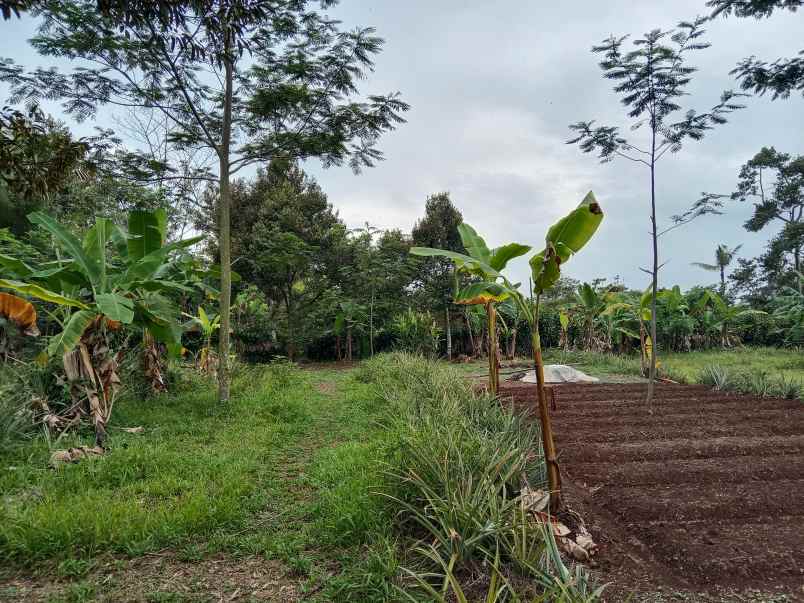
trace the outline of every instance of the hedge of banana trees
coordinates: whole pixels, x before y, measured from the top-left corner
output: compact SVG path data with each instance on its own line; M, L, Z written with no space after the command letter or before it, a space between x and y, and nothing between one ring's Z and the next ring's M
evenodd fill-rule
M696 287L684 292L677 286L661 291L657 303L657 329L659 350L679 352L708 349L726 349L742 345L804 346L804 297L792 288L785 289L761 310L729 300L712 288ZM546 347L632 354L644 353L651 344L646 327L650 319L649 295L645 292L623 290L620 286L598 286L582 282L571 297L551 302L542 308L540 324L541 339ZM509 356L530 356L529 327L525 321L506 312L504 304L500 311L507 323L501 331L501 345Z
M155 391L165 390L164 353L181 354L182 327L179 321L181 300L199 291L214 292L203 280L209 275L184 250L201 241L198 237L167 243L167 216L163 210L131 212L125 228L105 218L97 218L94 225L79 236L45 213L30 213L29 220L51 236L55 259L36 265L28 264L24 258L0 254L0 315L30 336L38 335L37 311L52 332L37 361L45 364L49 358L60 359L72 403L65 414L49 413L48 401L40 401L51 428L64 428L77 424L83 418L88 418L95 430L96 445L102 446L107 436L106 429L121 382L119 367L123 353L132 338L140 341L144 374Z

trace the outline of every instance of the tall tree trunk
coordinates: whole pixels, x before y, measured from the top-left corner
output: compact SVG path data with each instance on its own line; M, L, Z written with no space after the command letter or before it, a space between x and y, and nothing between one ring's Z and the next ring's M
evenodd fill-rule
M550 510L554 513L562 508L561 491L561 478L554 441L544 381L544 369L539 330L539 298L538 295L534 312L535 320L531 330L532 334L531 339L535 374L537 379L537 396L543 448L546 463L550 493Z
M375 296L374 285L372 284L370 307L370 356L373 357L374 355L374 320L373 322L374 314L373 309L374 311Z
M346 334L347 338L347 361L352 361L352 337L351 326L348 326Z
M720 270L721 292L721 296L725 296L726 291L725 274L725 266L721 264L720 266Z
M220 192L220 254L221 270L220 310L221 322L219 337L219 367L218 371L219 389L219 403L228 403L230 395L229 352L231 318L230 314L231 294L231 244L230 240L231 216L230 157L232 120L233 84L233 66L230 54L231 34L227 32L225 36L225 52L224 56L225 84L221 143L219 148Z
M510 343L509 359L514 360L516 352L517 328L513 328Z
M294 340L296 331L295 326L295 308L293 307L292 296L292 284L288 289L285 299L286 310L287 314L287 355L290 362L294 362L295 352L295 340Z
M451 325L449 305L445 305L445 322L446 344L446 350L448 362L452 360L452 342Z
M801 247L796 247L794 251L794 263L795 269L797 273L797 278L798 292L802 294L802 277L801 254Z
M342 360L341 349L341 337L340 335L336 335L336 340L335 344L336 352L336 357L337 361L341 361Z
M657 318L656 313L658 285L658 239L656 215L655 176L656 125L655 119L651 122L652 132L651 156L650 167L651 189L651 223L652 249L653 253L652 272L651 320L650 324L651 336L649 378L647 397L646 401L650 409L652 409L657 368L656 355L657 343Z

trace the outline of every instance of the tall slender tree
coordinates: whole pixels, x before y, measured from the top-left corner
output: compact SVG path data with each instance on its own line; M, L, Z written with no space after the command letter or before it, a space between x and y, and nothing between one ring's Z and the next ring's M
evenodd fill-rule
M593 52L604 55L600 65L605 78L615 81L614 91L620 95L628 117L632 119L631 130L646 132L645 143L634 144L622 136L617 126L595 126L593 121L579 122L569 127L577 134L567 143L578 144L584 153L597 152L602 163L620 157L644 165L649 171L652 266L647 272L652 278L651 327L651 340L656 343L656 297L658 290L659 254L659 231L656 216L656 170L658 162L668 153L677 153L686 140L698 141L713 126L726 123L726 114L743 107L735 102L735 92L723 91L719 102L702 114L690 109L679 115L682 108L679 102L697 69L687 63L691 52L708 48L709 44L703 41L705 17L698 17L693 22L682 21L674 31L653 30L633 41L634 49L628 52L622 48L628 36L609 38L593 48ZM652 403L656 373L655 344L651 349L647 402Z
M726 289L726 283L725 270L732 262L736 257L737 252L741 249L742 244L730 249L727 245L719 244L715 251L715 263L711 264L700 262L693 262L692 265L696 266L708 271L719 272L720 280L720 292L721 296L725 295Z
M447 192L443 192L427 197L425 208L425 216L415 224L412 233L413 244L417 246L435 248L462 253L466 253L457 228L463 221L460 211L453 205ZM447 359L452 359L452 350L451 307L454 294L454 275L452 262L442 257L430 257L425 259L422 271L421 285L428 290L429 294L440 302L444 314Z
M403 121L400 114L409 107L395 94L373 95L361 103L353 99L358 93L357 83L373 68L372 58L384 44L371 28L343 32L337 22L310 8L311 0L198 0L170 3L167 19L143 19L124 2L109 2L113 10L99 13L95 0L37 1L35 11L44 20L32 44L43 55L82 60L85 64L68 74L49 69L27 72L9 60L0 61L0 80L11 85L13 100L62 99L65 110L80 120L94 117L100 105L147 109L162 113L174 126L170 141L178 148L210 148L217 160L217 170L198 176L214 182L220 195L218 225L221 270L219 399L229 400L229 349L231 280L230 233L232 176L244 167L276 158L318 158L327 166L347 163L355 170L372 165L383 156L376 146L381 135ZM145 8L158 13L158 2L142 1ZM334 0L316 2L323 9L334 4Z

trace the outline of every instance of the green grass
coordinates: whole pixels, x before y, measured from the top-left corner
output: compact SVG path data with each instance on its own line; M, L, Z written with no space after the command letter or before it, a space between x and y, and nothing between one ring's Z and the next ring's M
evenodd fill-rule
M225 408L216 403L213 384L193 379L178 392L148 400L119 400L110 426L111 450L104 456L52 470L49 465L52 444L42 437L20 441L0 454L0 593L5 579L17 573L61 584L52 600L91 600L111 588L96 575L109 556L122 561L166 550L178 561L198 561L218 555L229 557L256 556L281 561L288 581L324 600L351 600L357 590L368 600L384 600L393 591L391 583L398 570L394 540L388 533L393 519L385 515L385 502L374 494L384 468L379 464L385 433L380 422L385 409L368 384L357 382L348 372L323 369L308 371L283 366L250 368L234 381L232 402ZM92 442L90 432L67 436L54 447L61 448ZM118 427L144 426L144 434L128 434Z
M732 373L750 376L765 374L767 378L774 382L785 380L804 384L804 352L798 349L759 347L746 347L727 350L714 350L659 354L660 372L670 378L681 382L701 383L705 368L712 366L718 366ZM620 356L611 354L571 350L567 351L549 349L544 353L545 364L569 364L590 375L606 380L626 377L640 380L640 365L638 356ZM482 376L487 373L487 365L485 359L455 366L466 375ZM530 365L529 359L522 358L516 360L523 365Z
M231 404L223 408L216 403L213 385L194 377L173 393L148 400L119 399L110 426L111 448L104 456L53 469L48 466L51 450L91 442L91 431L71 435L56 444L41 436L19 441L0 453L0 597L34 588L37 599L57 601L115 600L136 593L147 600L188 600L181 589L190 589L208 601L209 587L200 585L205 569L166 590L164 579L184 562L196 568L230 566L262 560L278 574L273 579L314 601L401 601L402 567L418 567L423 559L411 560L413 520L403 520L398 498L414 506L421 503L417 488L427 486L430 498L442 506L442 517L448 517L456 474L432 462L455 454L464 474L480 477L495 453L494 472L510 465L510 474L498 484L476 481L478 495L496 499L504 480L527 474L535 485L544 477L538 456L511 457L507 451L523 446L530 452L534 434L525 432L492 400L475 394L461 374L432 362L402 356L399 362L376 361L350 371L321 368L307 371L285 365L248 368L235 379ZM143 426L143 434L125 433L118 428ZM488 512L468 505L460 514ZM470 533L475 523L455 526ZM411 472L421 475L422 483L410 480ZM229 597L241 586L236 583L226 592ZM158 564L148 566L147 559L165 559Z
M804 381L804 351L792 349L763 347L759 348L744 347L726 351L721 350L701 351L669 354L661 359L662 363L672 374L685 377L689 381L697 381L703 368L710 365L717 365L736 372L755 373L764 371L774 376L779 376Z

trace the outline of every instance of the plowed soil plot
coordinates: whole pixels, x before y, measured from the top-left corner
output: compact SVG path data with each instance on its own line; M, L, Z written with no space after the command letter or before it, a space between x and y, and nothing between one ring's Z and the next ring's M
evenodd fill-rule
M646 384L568 384L554 387L557 406L552 415L566 492L572 506L580 510L601 549L597 561L603 580L613 582L609 597L615 599L623 593L677 590L705 593L746 593L752 591L789 594L790 600L804 600L804 406L801 402L758 398L712 391L702 386L658 385L652 415L645 405ZM516 383L501 387L503 398L536 414L535 385Z

